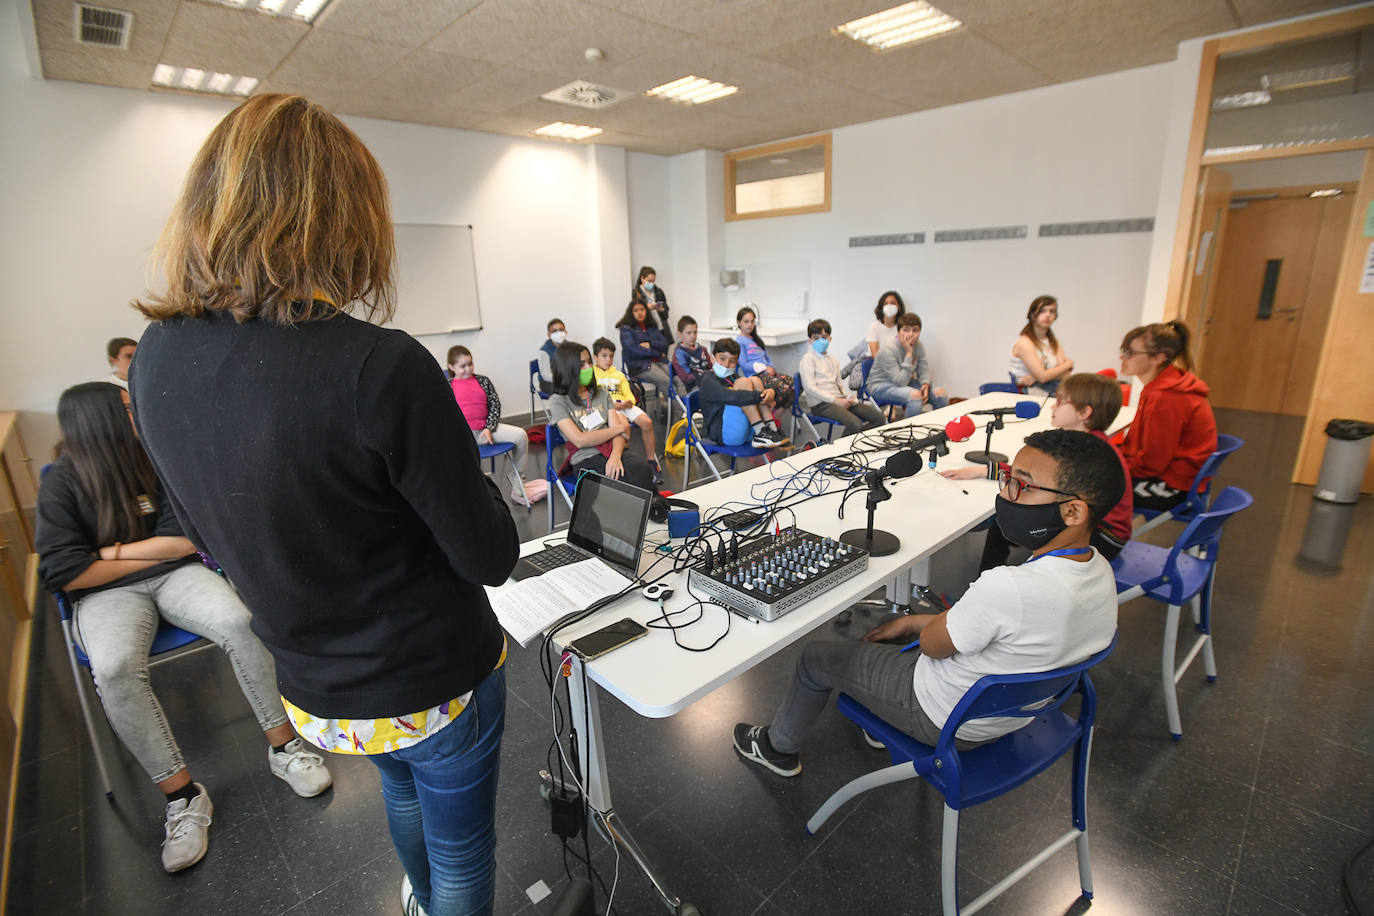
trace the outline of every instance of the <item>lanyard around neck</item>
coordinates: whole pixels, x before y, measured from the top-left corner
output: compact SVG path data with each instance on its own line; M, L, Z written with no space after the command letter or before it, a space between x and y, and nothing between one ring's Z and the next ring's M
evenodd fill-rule
M1091 553L1092 547L1082 547L1080 548L1069 548L1050 551L1030 558L1024 563L1030 563L1047 556L1071 556Z

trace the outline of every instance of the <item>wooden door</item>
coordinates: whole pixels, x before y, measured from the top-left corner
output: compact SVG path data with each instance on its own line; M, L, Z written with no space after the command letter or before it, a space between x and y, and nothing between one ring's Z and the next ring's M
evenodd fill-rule
M1223 249L1232 188L1232 175L1217 168L1205 168L1203 172L1198 191L1198 200L1192 233L1192 245L1189 255L1187 275L1184 282L1182 318L1191 330L1204 327L1213 310L1217 285L1219 254ZM1199 333L1193 341L1192 356L1200 364L1207 337Z
M1334 271L1326 268L1327 257L1318 258L1319 239L1325 255L1334 247L1336 257L1351 203L1343 198L1311 198L1303 196L1250 201L1231 211L1227 220L1225 243L1218 262L1215 300L1211 313L1204 317L1199 348L1199 374L1211 387L1212 406L1268 412L1302 413L1310 397L1317 357L1334 288ZM1333 233L1329 227L1339 223L1341 229Z

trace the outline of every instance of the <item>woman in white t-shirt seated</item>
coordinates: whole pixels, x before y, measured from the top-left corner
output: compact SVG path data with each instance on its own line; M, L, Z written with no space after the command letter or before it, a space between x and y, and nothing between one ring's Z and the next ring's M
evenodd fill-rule
M899 293L894 290L888 290L881 295L874 310L875 320L868 327L866 338L868 346L868 356L873 359L882 347L897 340L897 321L907 311Z
M861 641L811 642L805 648L783 702L768 725L736 724L733 737L736 750L745 759L785 777L801 774L799 751L806 730L823 711L833 690L842 690L888 722L926 744L935 745L948 718L967 690L983 676L1052 670L1084 660L1109 645L1116 630L1117 604L1115 581L1110 564L1089 545L1094 526L1118 501L1126 483L1120 460L1109 443L1084 432L1055 428L1031 434L1017 455L996 500L996 522L1010 541L1031 549L1032 559L1017 567L999 567L983 572L951 610L937 615L906 615L873 628ZM1008 717L975 720L961 726L957 734L959 747L992 741L1029 723L1029 719ZM909 642L919 636L919 651L907 651Z
M1073 374L1075 364L1064 353L1051 328L1058 316L1058 302L1053 296L1043 295L1033 300L1027 312L1027 323L1022 329L1012 349L1009 370L1017 385L1023 386L1027 393L1043 396L1054 394L1061 379Z

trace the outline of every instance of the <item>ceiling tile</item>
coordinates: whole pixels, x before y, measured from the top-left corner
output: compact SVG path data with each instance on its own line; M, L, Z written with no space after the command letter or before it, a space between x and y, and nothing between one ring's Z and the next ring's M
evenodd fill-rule
M270 75L272 80L327 89L352 89L373 80L411 51L406 47L338 32L324 32L312 30Z
M476 6L481 0L333 0L313 25L317 30L332 32L341 32L361 37L384 39L391 43L417 48Z
M1226 0L1104 0L1002 0L996 4L980 0L943 0L940 7L965 22L969 29L1058 80L1070 80L1172 60L1177 54L1176 44L1185 39L1233 29L1239 25Z
M436 35L424 46L429 49L500 63L514 62L526 67L539 55L539 49L600 15L603 9L583 0L488 0Z
M768 3L750 9L717 25L708 33L711 39L740 49L757 53L805 38L827 34L829 30L851 20L897 5L891 0L782 0L769 0Z
M520 63L525 67L564 75L564 83L574 78L583 78L599 82L602 73L619 63L624 63L672 44L683 37L682 33L617 12L608 12L547 44L535 54L521 56ZM603 61L593 62L586 60L585 51L593 46L604 53Z
M1242 26L1251 26L1280 19L1302 15L1349 5L1351 0L1231 0L1241 19Z
M67 80L136 89L149 89L154 67L152 62L112 58L60 51L47 51L42 54L42 69L45 78Z
M432 125L464 129L472 129L492 116L490 112L466 107L458 103L453 97L440 100L427 108L419 122Z
M562 84L557 77L543 72L532 71L513 66L498 67L488 76L460 90L449 100L454 104L474 110L492 113L502 112L534 99Z
M913 46L877 54L852 41L832 35L809 38L769 51L770 57L800 67L873 96L894 101L918 110L1037 87L1054 82L1050 77L966 28L957 32Z
M334 113L408 122L420 123L419 118L424 115L432 105L432 101L419 98L414 95L393 95L380 92L375 89L356 93L340 104Z
M379 95L411 99L416 105L427 106L488 75L494 67L488 62L422 49L411 52L374 81L371 88Z
M619 7L620 12L683 31L691 33L708 33L722 22L751 9L765 4L770 0L629 0Z
M179 5L160 61L177 66L194 67L262 78L271 73L310 28L304 23L203 2L187 1Z
M54 50L97 55L117 55L120 59L158 62L177 5L175 0L159 3L130 4L120 0L110 0L111 7L132 12L134 17L128 51L82 44L74 39L73 3L69 0L57 3L47 2L34 4L35 24L40 51Z

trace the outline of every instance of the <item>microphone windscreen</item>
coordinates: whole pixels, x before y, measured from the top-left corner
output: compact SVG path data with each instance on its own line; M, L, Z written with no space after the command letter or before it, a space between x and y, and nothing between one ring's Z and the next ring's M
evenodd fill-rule
M1015 414L1018 419L1030 419L1038 417L1040 413L1040 405L1038 402L1029 400L1018 401L1015 407Z
M1114 379L1118 377L1117 371L1113 368L1108 367L1103 369L1098 370L1096 374L1109 378Z
M945 424L945 433L952 442L960 442L968 440L973 434L976 428L974 421L969 416L962 416Z
M883 475L890 478L900 478L912 476L920 469L922 463L920 453L904 449L889 457L884 467Z

